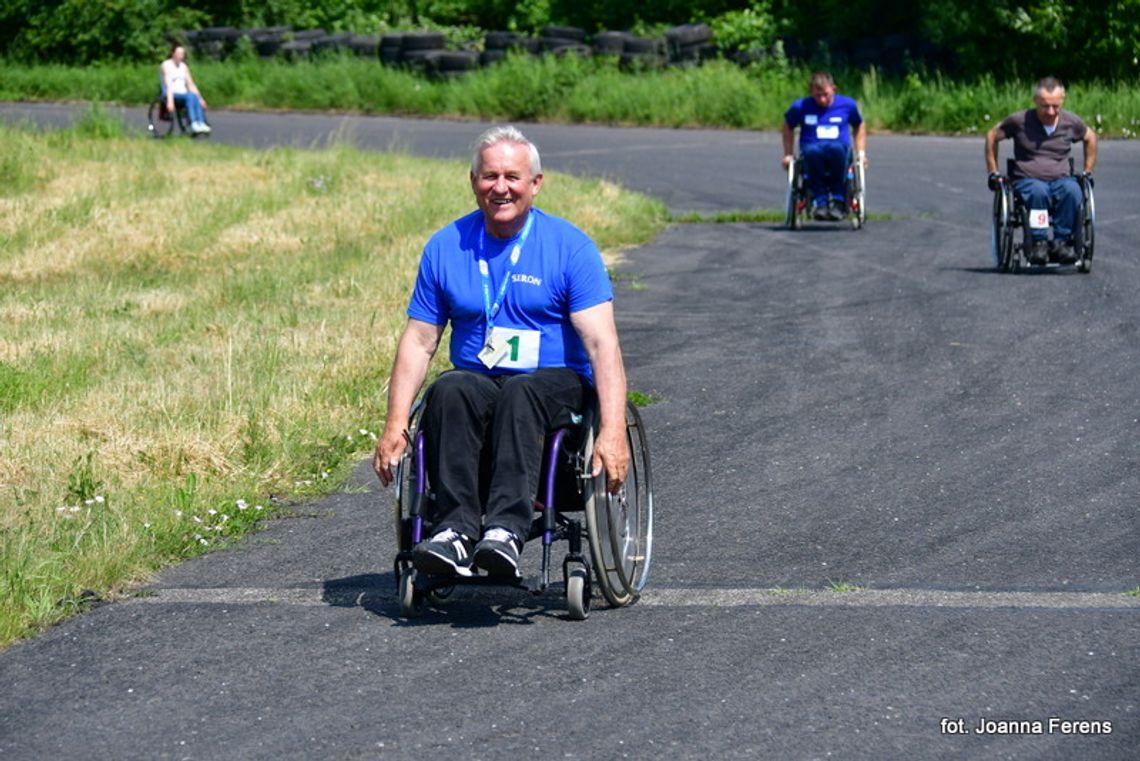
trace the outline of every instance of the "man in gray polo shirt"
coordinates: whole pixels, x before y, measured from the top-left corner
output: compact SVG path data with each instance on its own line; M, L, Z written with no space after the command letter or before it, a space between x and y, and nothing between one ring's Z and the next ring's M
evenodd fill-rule
M1081 185L1070 174L1069 159L1072 144L1082 140L1084 147L1084 173L1091 175L1097 161L1097 135L1076 115L1061 109L1066 95L1064 85L1055 77L1045 77L1037 82L1034 97L1035 108L1011 114L986 133L985 155L990 189L995 189L1000 177L998 170L998 143L1007 137L1014 141L1014 161L1011 179L1015 189L1027 210L1048 210L1054 233L1052 241L1047 240L1047 229L1032 227L1033 245L1028 257L1031 264L1044 264L1051 260L1069 264L1077 260L1072 239L1082 201Z

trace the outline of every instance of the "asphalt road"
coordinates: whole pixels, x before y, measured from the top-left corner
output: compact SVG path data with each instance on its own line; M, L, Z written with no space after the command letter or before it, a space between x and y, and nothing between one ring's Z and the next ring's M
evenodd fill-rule
M1092 270L997 275L989 261L989 208L980 138L871 136L868 207L892 215L857 232L821 223L796 234L768 224L679 225L626 257L616 304L631 387L661 399L643 410L652 446L657 523L653 578L639 603L616 611L599 605L586 623L568 622L560 598L468 591L443 611L409 622L400 619L392 587L391 495L379 490L363 462L345 492L295 508L235 548L164 572L144 596L102 606L0 654L0 757L16 759L421 759L444 757L890 759L1135 759L1140 740L1140 599L1122 594L1139 586L1140 324L1140 142L1103 141L1097 180L1097 256ZM606 176L662 197L674 211L777 208L784 194L775 134L521 125L538 142L547 169ZM337 135L369 147L460 158L483 124L436 121L215 113L215 141L316 146ZM6 105L0 116L60 124L74 107Z

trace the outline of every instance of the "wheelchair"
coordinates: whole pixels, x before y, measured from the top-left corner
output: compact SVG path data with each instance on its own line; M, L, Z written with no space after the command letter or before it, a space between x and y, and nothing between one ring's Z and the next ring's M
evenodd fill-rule
M597 426L596 402L583 415L573 415L570 424L546 435L534 518L527 542L540 538L542 546L541 565L537 586L528 586L526 578L512 581L480 575L469 577L439 577L421 574L413 566L412 549L427 536L426 504L434 494L427 477L424 433L418 428L424 407L421 399L413 409L408 430L409 443L396 472L395 528L398 546L394 567L401 617L418 617L426 607L443 605L458 586L511 586L540 595L551 589L554 542L566 542L567 548L561 564L565 598L570 620L585 620L589 615L595 584L610 606L621 607L635 603L648 580L652 553L653 529L653 498L649 450L644 426L636 406L626 401L626 435L631 456L628 477L617 495L607 492L605 472L594 478L590 471Z
M201 133L196 134L191 131L190 120L185 105L176 101L174 112L168 111L165 99L160 92L149 106L147 117L147 130L152 137L159 139L171 136L177 128L179 134L197 138Z
M1008 178L1012 176L1013 160L1007 160L1007 174L999 178L999 186L994 192L991 249L995 267L999 272L1016 272L1025 266L1029 266L1029 256L1032 245L1032 228L1048 224L1048 220L1035 220L1014 189L1012 183ZM1075 177L1081 188L1082 200L1073 234L1074 253L1078 256L1074 266L1081 273L1088 274L1091 270L1095 240L1095 202L1092 179L1084 174L1076 175L1073 170L1073 159L1069 158L1070 175ZM1058 266L1055 262L1043 266ZM1020 236L1015 234L1020 229Z
M788 229L801 230L806 220L811 219L811 200L803 157L798 155L788 168L786 195L786 213L785 224ZM865 168L862 162L855 159L849 145L848 150L845 186L845 198L846 218L853 230L863 229L866 221L865 192Z

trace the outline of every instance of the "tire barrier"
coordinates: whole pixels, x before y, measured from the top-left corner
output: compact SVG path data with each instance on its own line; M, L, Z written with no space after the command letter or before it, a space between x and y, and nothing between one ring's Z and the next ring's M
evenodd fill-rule
M429 76L449 78L501 62L513 54L616 58L624 69L637 71L672 66L690 66L721 58L745 66L776 56L797 60L819 58L818 44L813 50L794 39L782 38L771 49L727 50L717 47L710 27L704 23L679 25L666 30L661 38L644 38L625 31L604 30L590 35L582 28L567 26L545 26L536 37L511 31L488 31L481 42L469 43L461 51L449 46L443 31L412 31L374 35L328 33L321 29L295 30L286 26L252 28L214 27L173 33L167 37L184 42L196 58L223 60L239 49L251 50L259 57L300 61L331 55L349 55L378 60L384 66L406 68ZM830 48L826 57L833 64L850 62L862 67L874 65L889 71L914 61L937 58L938 51L906 34L856 40L848 49Z

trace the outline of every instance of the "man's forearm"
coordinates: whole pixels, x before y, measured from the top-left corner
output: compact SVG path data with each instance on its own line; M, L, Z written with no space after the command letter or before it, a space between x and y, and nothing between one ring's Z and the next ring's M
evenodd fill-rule
M600 424L604 429L612 426L625 427L625 410L627 391L627 383L619 345L615 344L602 350L593 365L594 376L599 403Z

